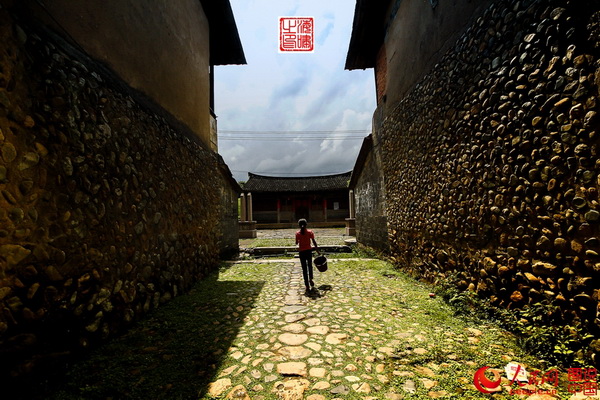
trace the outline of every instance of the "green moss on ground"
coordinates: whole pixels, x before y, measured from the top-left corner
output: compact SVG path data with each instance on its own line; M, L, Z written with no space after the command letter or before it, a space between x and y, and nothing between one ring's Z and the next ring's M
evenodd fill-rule
M324 361L319 365L330 372L325 378L309 378L311 385L304 395L319 394L327 398L362 399L366 397L383 398L390 393L399 393L406 399L428 399L440 396L451 399L490 399L489 395L480 394L472 385L474 372L484 365L502 369L510 361L522 363L530 370L548 368L520 348L515 337L495 324L467 315L456 315L456 310L439 296L430 297L431 287L418 282L393 268L388 262L374 259L352 260L332 259L328 272L314 276L321 296L307 300L308 307L331 331L348 333L348 342L340 348L320 341L324 348L310 356ZM265 356L265 351L277 352L273 347L282 325L282 300L287 294L289 264L249 262L225 265L207 279L198 283L190 293L178 297L164 305L121 337L114 339L71 367L63 386L47 397L54 399L191 399L206 398L207 385L225 374L235 386L241 384L249 391L251 398L277 399L271 388L276 381L265 382L269 373L267 363L278 364ZM370 386L370 393L357 393L353 388L348 395L334 395L330 390L342 384L351 388L352 384L331 375L335 369L360 378ZM332 386L326 390L313 390L314 383L329 380ZM515 399L505 391L492 396L496 399ZM324 350L336 354L332 359L323 354ZM351 365L354 372L347 372Z

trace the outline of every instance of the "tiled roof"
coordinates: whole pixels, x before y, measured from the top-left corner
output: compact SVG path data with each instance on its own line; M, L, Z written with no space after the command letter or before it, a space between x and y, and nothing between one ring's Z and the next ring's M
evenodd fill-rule
M347 189L351 175L351 171L349 172L340 174L323 176L299 177L276 177L260 175L249 173L249 179L243 186L243 190L249 192L316 192L334 190L340 190Z

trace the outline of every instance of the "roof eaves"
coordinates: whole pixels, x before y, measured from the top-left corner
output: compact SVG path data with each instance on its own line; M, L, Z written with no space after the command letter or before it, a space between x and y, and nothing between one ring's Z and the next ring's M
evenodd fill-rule
M234 16L229 0L200 0L201 4L209 22L210 50L210 65L216 65L247 64Z
M384 17L390 1L380 0L357 0L354 15L352 32L345 65L346 70L374 68L378 51L384 38Z
M224 178L225 179L229 182L233 190L239 194L243 192L242 188L241 187L238 182L234 179L230 169L229 168L221 156L217 154L217 161L221 172Z
M317 192L323 190L342 190L347 189L352 171L340 174L318 176L296 177L275 177L248 173L249 179L243 186L244 191L259 192L278 192L282 193L303 192ZM318 181L321 187L314 183Z

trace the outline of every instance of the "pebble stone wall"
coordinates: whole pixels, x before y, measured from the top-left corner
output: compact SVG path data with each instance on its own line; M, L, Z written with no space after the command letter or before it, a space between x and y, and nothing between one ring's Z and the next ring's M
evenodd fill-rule
M512 309L540 303L559 307L555 320L594 334L596 340L586 342L583 352L600 362L600 313L599 302L600 255L599 153L600 15L598 2L556 0L546 1L496 1L473 23L452 48L385 120L380 133L386 182L390 241L395 260L402 266L433 282L453 280L460 289L474 291L497 306Z
M0 8L0 335L1 373L22 374L79 346L85 347L116 332L143 314L183 292L215 266L224 243L220 243L223 213L236 217L237 195L228 195L231 186L223 177L216 156L199 145L192 135L174 128L161 116L140 105L140 95L127 90L114 76L59 39L15 21L6 9ZM221 204L223 192L231 198L232 204Z
M387 220L385 214L385 202L384 183L380 163L376 158L377 156L376 151L368 142L368 146L369 151L363 162L359 176L354 186L356 225L356 239L358 243L378 250L385 253L389 250L387 226Z

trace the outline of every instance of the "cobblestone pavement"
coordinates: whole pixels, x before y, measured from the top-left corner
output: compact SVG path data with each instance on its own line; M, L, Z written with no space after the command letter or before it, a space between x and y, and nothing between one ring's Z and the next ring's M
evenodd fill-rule
M217 396L227 391L232 396L246 397L241 393L249 391L259 399L261 392L274 393L283 398L311 399L316 400L325 398L320 392L347 397L350 393L367 395L390 382L384 361L398 343L384 334L388 310L378 308L376 300L371 298L373 288L364 293L363 281L359 278L351 282L337 281L316 278L318 290L305 296L301 267L297 262L284 264L284 283L276 301L279 305L271 315L271 322L259 317L247 336L266 334L263 342L250 351L243 346L245 333L241 334L240 348L235 348L231 357L240 361L221 371L217 379L209 386L208 397ZM244 373L250 375L241 379L234 378ZM261 383L253 385L254 381L263 379ZM233 382L242 384L232 388ZM330 283L319 285L319 280Z
M218 398L263 400L272 399L296 400L355 399L490 399L473 386L473 375L482 366L491 366L501 373L508 362L519 362L529 370L544 368L533 358L520 351L510 334L491 324L456 318L452 309L437 297L430 295L431 288L395 272L388 263L377 260L329 259L329 270L324 273L315 272L316 291L305 296L301 269L296 259L243 261L231 263L214 276L200 282L191 293L176 298L159 309L155 315L123 337L102 348L82 364L74 366L66 389L53 398L204 399ZM509 394L510 382L504 377L494 399L536 399L571 398L563 393L545 397ZM532 391L556 389L529 385Z
M270 398L321 400L335 398L380 399L427 398L488 398L476 391L472 383L474 372L483 365L481 359L503 366L517 357L509 335L496 327L483 324L475 326L451 320L452 313L426 292L427 288L413 282L417 291L408 292L400 290L406 283L379 275L370 270L361 270L363 260L334 262L331 270L316 277L318 290L314 294L305 295L301 268L298 262L282 264L280 283L264 286L270 301L257 303L228 351L227 359L210 385L205 399L216 397L261 399ZM428 302L437 302L431 311L422 306ZM423 324L423 316L432 322Z

